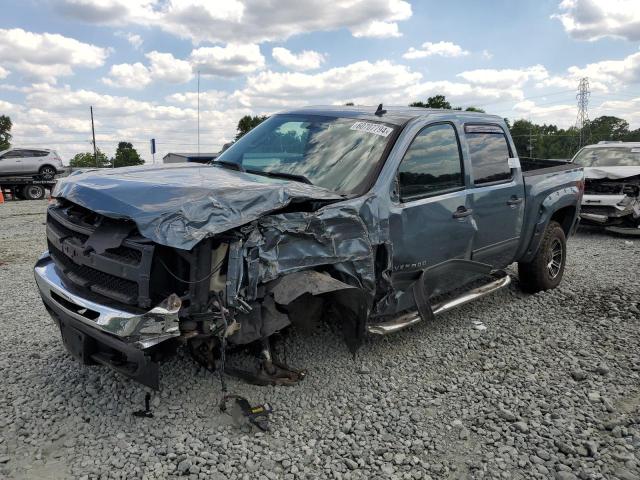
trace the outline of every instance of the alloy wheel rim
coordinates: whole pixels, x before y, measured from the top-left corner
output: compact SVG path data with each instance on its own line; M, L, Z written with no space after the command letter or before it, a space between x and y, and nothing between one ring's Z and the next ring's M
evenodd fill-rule
M562 266L564 254L563 248L562 244L560 240L556 238L552 242L548 257L547 267L550 278L555 279L560 273Z

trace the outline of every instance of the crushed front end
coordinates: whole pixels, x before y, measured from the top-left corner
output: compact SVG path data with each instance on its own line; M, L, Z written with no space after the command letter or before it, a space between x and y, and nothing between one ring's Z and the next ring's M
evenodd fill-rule
M186 346L198 362L211 370L224 368L224 351L228 345L256 345L262 357L256 372L226 370L258 384L289 384L303 378L304 372L293 369L273 358L269 344L270 337L293 323L302 328L311 328L325 314L334 312L340 317L348 347L355 351L362 339L375 288L372 248L366 228L356 211L350 208L318 210L324 203L307 203L298 211L267 215L240 227L205 238L188 250L162 245L141 235L135 223L129 220L110 218L59 197L47 210L47 251L36 264L35 277L45 306L60 328L64 344L73 356L84 364L103 364L156 390L159 386L159 360L181 344Z
M616 179L606 178L586 178L585 190L581 210L581 221L586 224L602 226L608 231L625 234L640 235L640 176L635 176Z

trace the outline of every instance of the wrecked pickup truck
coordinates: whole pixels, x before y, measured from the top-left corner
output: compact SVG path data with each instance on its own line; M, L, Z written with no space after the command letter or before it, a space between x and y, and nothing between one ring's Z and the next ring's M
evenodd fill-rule
M582 223L604 227L605 230L616 233L640 236L640 142L601 142L582 148L574 157L573 162L577 165L584 167L585 177L585 192L582 203L581 214Z
M510 276L502 269L517 261L521 286L531 292L554 288L561 281L566 259L566 240L576 225L584 185L582 168L563 162L520 161L503 118L479 113L414 108L386 109L371 107L308 108L274 115L236 142L210 165L149 166L77 173L58 182L48 209L46 226L48 249L35 265L35 277L45 306L59 326L65 346L81 363L106 365L153 388L159 388L158 354L169 345L186 345L199 363L221 369L226 347L256 344L259 359L255 371L238 374L258 384L289 384L302 378L301 372L273 359L270 336L290 326L308 329L327 316L340 323L348 349L355 353L367 334L390 334L509 284Z

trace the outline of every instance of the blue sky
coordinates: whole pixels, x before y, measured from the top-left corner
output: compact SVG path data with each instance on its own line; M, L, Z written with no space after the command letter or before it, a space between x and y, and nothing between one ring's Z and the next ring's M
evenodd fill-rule
M0 38L0 114L9 114L14 122L14 144L56 148L65 159L90 147L89 105L95 107L97 144L110 155L118 140L131 140L149 161L147 139L157 137L160 156L168 151L192 151L196 149L196 71L201 71L201 150L215 150L233 137L237 120L244 114L267 114L291 107L318 103L404 104L442 93L456 106L479 106L512 119L523 118L567 126L575 121L575 92L580 77L588 77L592 88L590 117L605 114L619 116L640 127L640 0L499 0L446 2L390 0L306 1L281 0L276 11L267 0L27 0L16 2L4 1Z

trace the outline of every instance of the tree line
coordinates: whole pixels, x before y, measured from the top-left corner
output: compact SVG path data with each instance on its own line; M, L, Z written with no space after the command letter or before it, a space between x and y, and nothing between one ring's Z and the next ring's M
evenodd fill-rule
M130 166L142 165L145 163L137 151L130 142L120 141L118 145L114 156L110 159L98 148L95 156L93 152L84 152L76 154L70 161L70 166L74 168L116 168Z
M567 159L573 157L579 148L579 131L574 126L564 129L552 124L538 124L522 118L511 123L506 117L505 121L509 127L519 156L535 158L554 158ZM586 140L583 145L605 140L612 141L640 141L640 128L632 130L626 120L613 116L600 116L588 122L582 134ZM122 141L118 143L114 157L108 158L99 148L96 156L91 152L78 153L70 160L70 166L80 168L96 167L105 168L141 165L145 162L130 142ZM483 109L471 106L465 108L452 106L444 95L435 95L428 98L426 102L420 101L413 102L408 106L415 107L460 110L485 113ZM247 115L238 120L236 141L269 117L261 115L255 116ZM10 148L12 137L11 133L12 123L8 115L0 115L0 151ZM350 101L347 106L354 104Z
M552 124L539 124L523 119L516 120L512 123L505 118L515 144L518 155L524 158L542 158L571 159L579 149L579 130L574 126L564 129ZM626 120L613 116L600 116L588 122L585 126L583 145L595 143L605 140L610 141L640 141L640 128L631 130ZM453 107L444 95L435 95L428 98L426 102L418 101L410 103L409 107L415 107L458 110L484 113L483 109L473 106L465 107ZM241 118L237 126L236 140L240 138L265 120L267 116L247 116ZM347 102L345 106L353 106L353 102Z

